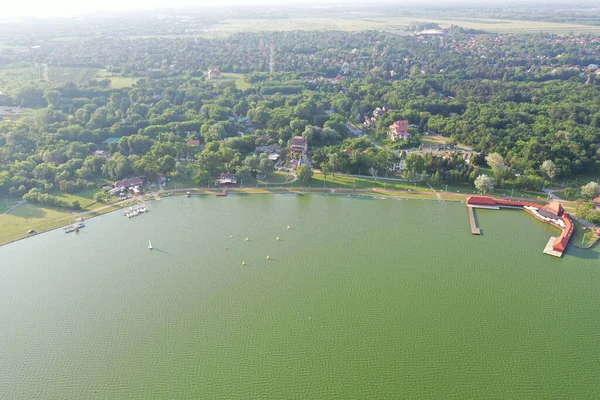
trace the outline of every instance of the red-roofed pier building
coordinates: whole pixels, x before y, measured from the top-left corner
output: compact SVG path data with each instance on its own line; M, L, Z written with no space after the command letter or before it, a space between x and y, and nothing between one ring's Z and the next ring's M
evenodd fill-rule
M558 202L554 202L542 207L536 204L526 202L495 199L489 197L479 196L472 196L467 199L467 205L471 214L473 208L479 208L498 209L502 207L517 208L525 210L540 220L551 224L561 229L563 233L558 237L551 237L544 250L545 254L561 257L568 245L570 239L574 232L574 226L570 216ZM473 228L473 222L472 223L472 232L475 232ZM470 221L475 220L470 217Z

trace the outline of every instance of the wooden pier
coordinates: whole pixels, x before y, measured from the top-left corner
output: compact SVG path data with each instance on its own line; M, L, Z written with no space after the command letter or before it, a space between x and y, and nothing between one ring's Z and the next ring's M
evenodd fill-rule
M473 208L474 207L468 206L467 207L471 229L471 233L475 235L480 235L481 231L477 224Z

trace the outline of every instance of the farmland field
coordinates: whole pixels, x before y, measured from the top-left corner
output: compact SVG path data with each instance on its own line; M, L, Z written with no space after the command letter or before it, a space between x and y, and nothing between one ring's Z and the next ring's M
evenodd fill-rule
M43 66L30 66L32 67L18 68L4 68L0 69L0 91L10 91L15 89L23 84L34 83L43 80Z
M89 68L63 67L51 66L50 65L48 73L49 80L54 83L63 83L72 82L78 84L83 84L95 78L98 73L99 69Z
M374 12L370 13L355 12L357 13L346 13L347 17L341 18L335 17L274 19L235 19L223 20L209 28L204 30L203 36L212 37L221 37L240 32L274 31L315 30L338 30L349 31L372 30L383 30L404 32L407 26L429 23L437 23L443 28L448 28L452 25L457 25L470 29L478 29L496 33L537 33L541 31L559 34L567 34L571 32L582 33L600 33L600 27L573 23L562 23L531 21L490 19L482 18L445 18L441 16L422 17L400 16L390 16Z

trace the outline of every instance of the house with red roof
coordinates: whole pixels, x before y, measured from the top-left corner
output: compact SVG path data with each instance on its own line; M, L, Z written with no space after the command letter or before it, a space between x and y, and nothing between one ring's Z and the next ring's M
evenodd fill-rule
M411 138L411 134L408 132L409 128L409 124L408 120L400 120L394 122L389 128L387 135L390 140L394 141L403 140L407 140Z
M595 207L598 210L600 210L600 196L593 199L593 200Z
M114 183L113 187L117 188L122 187L126 189L137 186L142 187L144 184L144 180L146 180L142 177L133 177L135 178L130 178L121 180Z
M539 214L545 217L557 220L560 220L565 211L561 204L558 202L554 201L543 207L538 210Z

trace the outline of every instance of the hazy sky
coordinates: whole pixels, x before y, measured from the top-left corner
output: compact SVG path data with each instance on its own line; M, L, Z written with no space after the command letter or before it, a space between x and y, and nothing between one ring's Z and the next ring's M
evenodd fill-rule
M538 4L564 2L564 0L0 0L2 4L0 8L0 17L30 16L41 17L63 16L92 13L102 11L121 11L158 9L166 8L203 7L218 7L238 5L249 6L254 6L274 4L280 8L288 4L322 5L343 4L352 4L361 3L376 7L378 3L383 4L408 4L417 6L438 4L453 5L470 4L468 3L487 4L494 3L500 5L510 3L534 3Z
M101 11L115 11L144 10L160 8L180 8L193 6L197 7L208 6L212 7L230 5L254 5L277 4L282 5L282 1L268 0L166 0L1 0L2 5L0 11L0 16L4 17L25 16L35 16L39 17L50 16L59 16L90 13ZM301 3L314 4L315 0L295 0L294 3ZM335 0L323 0L319 3L331 3Z

